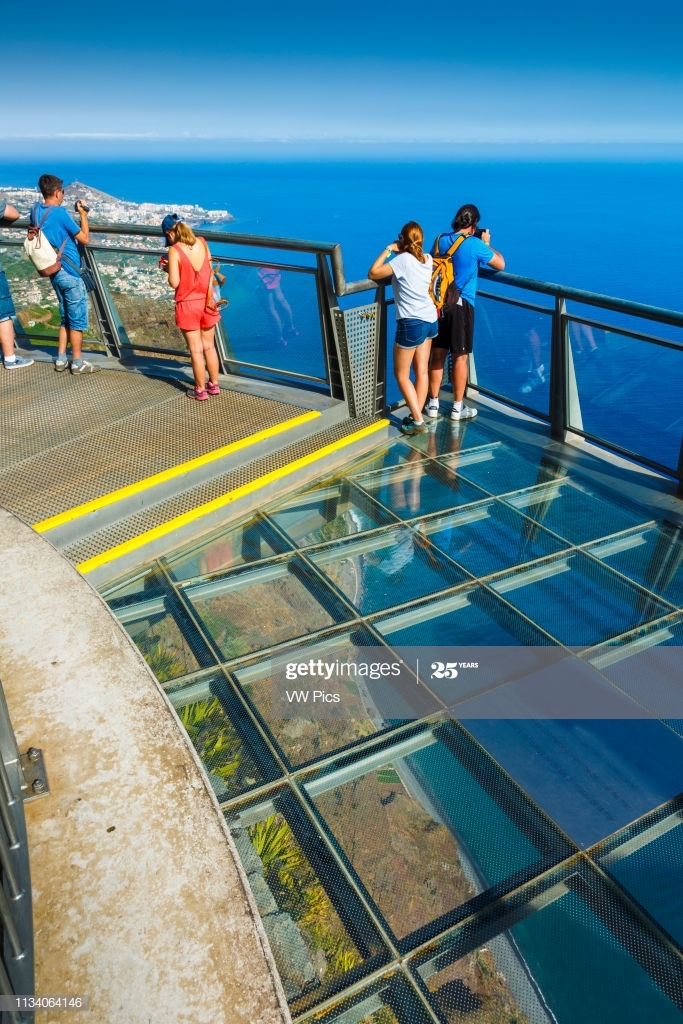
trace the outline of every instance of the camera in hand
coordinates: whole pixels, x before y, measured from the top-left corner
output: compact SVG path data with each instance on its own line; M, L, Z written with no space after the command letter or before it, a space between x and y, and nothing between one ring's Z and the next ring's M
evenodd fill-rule
M478 227L474 229L474 233L475 237L481 239L483 234L489 229L485 228Z
M75 211L78 212L82 211L88 213L90 212L90 207L85 204L81 200L77 199L75 202L74 207Z

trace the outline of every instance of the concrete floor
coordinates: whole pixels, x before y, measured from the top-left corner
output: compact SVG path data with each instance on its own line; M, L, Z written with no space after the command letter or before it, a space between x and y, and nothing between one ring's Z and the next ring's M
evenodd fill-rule
M290 1019L261 923L216 802L171 707L141 656L96 592L54 548L13 515L0 508L3 550L0 572L0 674L20 752L31 746L43 749L51 794L25 805L32 875L37 994L87 994L90 1000L87 1024L279 1023ZM63 1014L40 1011L35 1024L63 1020Z

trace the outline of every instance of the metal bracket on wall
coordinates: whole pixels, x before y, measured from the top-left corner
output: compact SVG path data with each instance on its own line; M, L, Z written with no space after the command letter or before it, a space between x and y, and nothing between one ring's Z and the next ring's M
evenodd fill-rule
M23 802L27 802L50 794L50 790L42 750L31 746L25 754L21 754L19 758L20 772L22 777L21 790Z

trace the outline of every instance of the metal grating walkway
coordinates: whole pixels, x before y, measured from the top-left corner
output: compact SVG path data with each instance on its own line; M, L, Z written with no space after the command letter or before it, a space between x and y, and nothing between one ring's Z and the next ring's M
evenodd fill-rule
M318 432L304 439L252 460L237 468L150 506L105 529L100 530L65 548L63 552L68 559L77 565L164 523L289 464L324 447L355 433L374 421L373 417L350 420Z
M0 374L0 503L31 524L63 511L297 416L306 408L230 390L201 404L186 399L187 383L112 370L85 377L55 373L51 363L37 363L27 371Z

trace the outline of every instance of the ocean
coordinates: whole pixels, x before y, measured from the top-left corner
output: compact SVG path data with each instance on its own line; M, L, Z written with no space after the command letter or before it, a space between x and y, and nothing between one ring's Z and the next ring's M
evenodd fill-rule
M466 202L475 202L492 234L492 244L504 254L509 272L676 310L683 309L677 248L683 233L683 205L680 201L683 162L676 160L504 160L499 157L489 160L412 162L369 160L187 162L61 162L56 166L0 161L0 185L34 185L44 169L61 175L66 181L79 180L121 198L168 204L197 203L206 208L227 208L236 219L227 227L245 232L342 243L347 281L362 278L379 249L395 238L401 225L411 219L421 222L428 240L449 227L456 208Z

